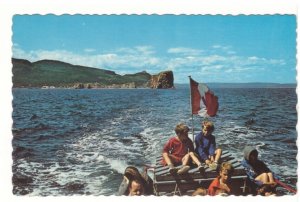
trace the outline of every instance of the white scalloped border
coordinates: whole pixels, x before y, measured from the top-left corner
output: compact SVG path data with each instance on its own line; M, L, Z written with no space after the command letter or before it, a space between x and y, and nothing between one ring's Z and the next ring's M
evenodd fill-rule
M182 15L214 15L218 14L223 15L270 15L279 14L284 15L288 14L297 16L297 34L299 23L299 1L295 0L209 0L122 0L24 0L0 0L0 23L1 27L0 32L0 68L1 72L0 95L1 117L0 126L1 130L0 137L0 153L1 157L0 166L0 195L1 201L56 201L112 201L164 201L187 201L191 202L196 201L231 201L251 201L255 200L262 201L299 201L299 193L295 196L273 197L232 197L190 197L118 197L112 196L106 197L102 196L96 197L91 196L71 197L17 197L12 194L11 173L11 166L12 162L11 155L12 150L11 145L11 130L12 122L11 115L12 111L11 102L12 99L11 90L11 60L12 55L11 50L12 44L11 40L12 32L12 16L16 14L53 14L57 15L68 14L87 14L108 15L113 14L118 15L125 14L129 15L154 14L162 15L167 14ZM300 75L297 72L297 82ZM297 87L297 94L299 95L299 87ZM297 62L297 71L300 65ZM297 36L297 49L298 51L298 38ZM297 59L300 57L297 51ZM296 130L299 131L299 123ZM298 113L299 105L298 103L297 108Z

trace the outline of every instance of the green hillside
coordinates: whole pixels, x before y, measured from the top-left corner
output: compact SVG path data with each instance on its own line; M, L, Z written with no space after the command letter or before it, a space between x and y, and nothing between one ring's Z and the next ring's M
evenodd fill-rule
M85 84L90 83L96 83L102 85L123 84L130 83L134 82L137 87L141 86L145 86L152 76L146 72L142 72L134 74L126 75L119 75L112 71L88 67L76 65L71 64L58 61L50 60L43 60L32 63L26 60L12 58L13 69L12 67L13 75L13 87L40 87L44 86L67 87L71 87L79 83Z

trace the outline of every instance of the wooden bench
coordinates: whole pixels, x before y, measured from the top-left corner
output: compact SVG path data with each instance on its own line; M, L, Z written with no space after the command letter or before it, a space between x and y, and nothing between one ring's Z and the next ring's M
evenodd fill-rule
M167 166L162 166L161 162L162 158L161 156L156 158L156 165L154 171L154 177L153 181L154 185L154 194L158 196L165 195L191 195L197 188L201 187L207 189L210 184L218 175L218 171L212 170L205 164L205 174L203 175L198 171L197 167L191 168L186 174L178 175L171 175L168 170L170 168ZM235 191L235 195L241 195L245 194L247 185L247 177L245 172L239 161L235 160L230 153L225 151L222 155L220 159L220 163L229 161L233 166L235 170L232 176L232 186L239 188ZM182 166L178 166L175 168L179 168Z

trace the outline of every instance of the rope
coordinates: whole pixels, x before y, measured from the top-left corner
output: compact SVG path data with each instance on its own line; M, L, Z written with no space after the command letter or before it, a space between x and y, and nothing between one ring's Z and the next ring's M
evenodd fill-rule
M275 182L289 191L296 194L298 192L296 190L284 183L276 179L275 178Z

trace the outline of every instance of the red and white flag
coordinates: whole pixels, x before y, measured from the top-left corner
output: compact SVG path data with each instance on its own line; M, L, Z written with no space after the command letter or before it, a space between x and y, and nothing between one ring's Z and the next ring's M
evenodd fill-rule
M192 112L192 114L197 114L204 117L208 116L212 117L216 115L218 110L219 105L218 102L218 97L214 95L214 93L204 84L199 84L199 83L195 81L190 77L191 100Z

